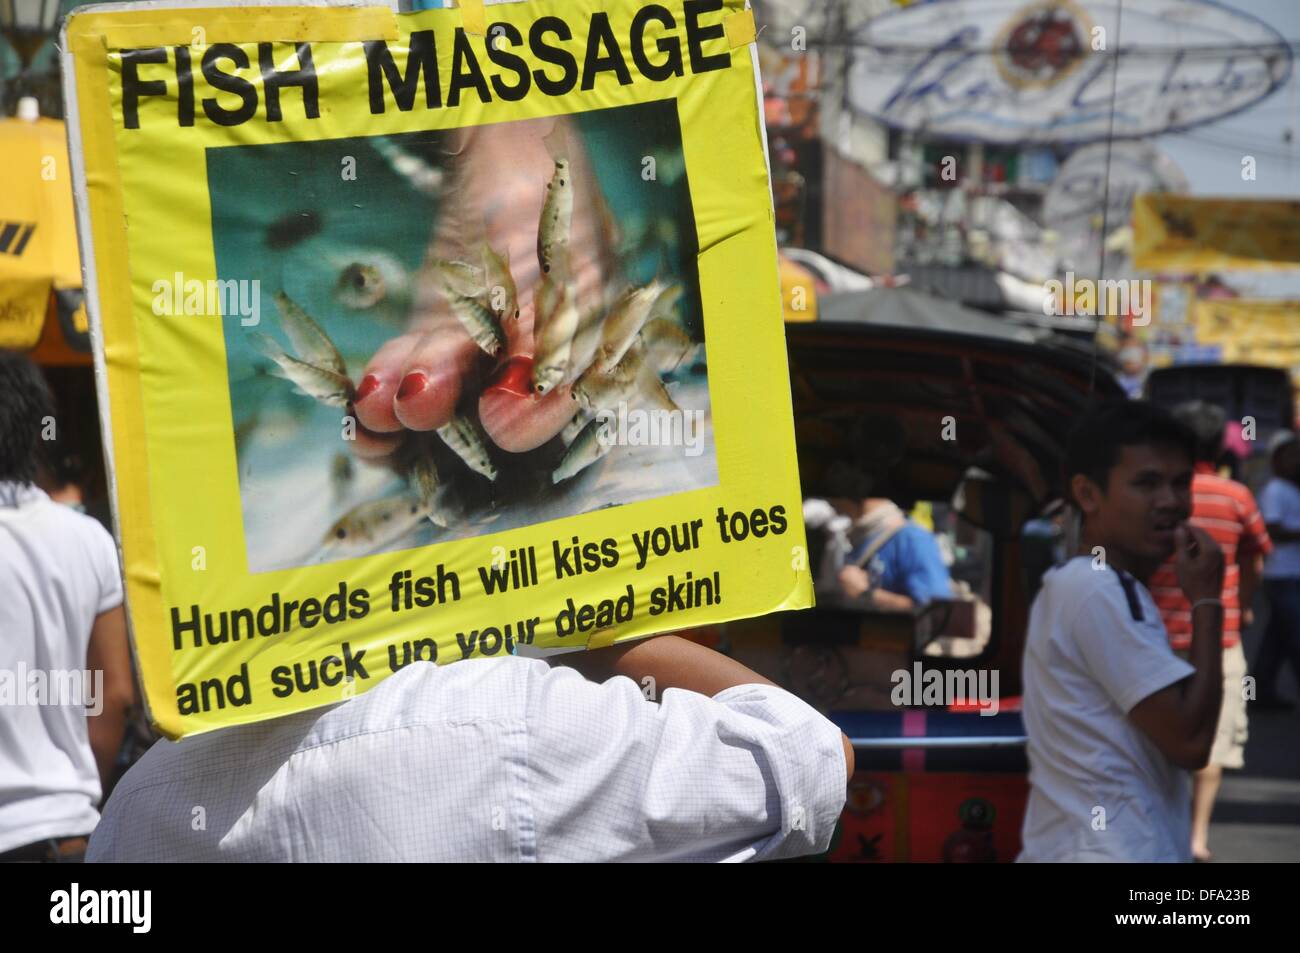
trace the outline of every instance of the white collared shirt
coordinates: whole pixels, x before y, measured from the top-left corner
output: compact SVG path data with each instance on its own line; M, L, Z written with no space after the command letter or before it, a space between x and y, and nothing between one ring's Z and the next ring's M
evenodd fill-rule
M846 768L839 729L784 689L761 685L736 686L713 697L668 688L659 704L646 699L639 684L621 676L597 685L573 670L534 659L505 657L452 663L414 662L359 697L329 707L155 745L116 787L89 847L88 861L724 861L767 859L819 852L827 848L846 793Z
M1031 791L1024 820L1022 861L1190 862L1191 773L1173 764L1127 715L1145 698L1193 674L1195 668L1172 653L1161 617L1147 588L1130 575L1097 563L1089 556L1078 556L1046 574L1032 607L1024 657L1022 712L1028 738Z
M0 686L0 852L48 838L89 834L98 819L96 806L101 797L100 777L89 741L86 702L94 703L95 681L84 677L91 631L97 616L121 605L123 597L116 546L108 532L93 519L56 502L33 485L0 481L0 676L7 684Z

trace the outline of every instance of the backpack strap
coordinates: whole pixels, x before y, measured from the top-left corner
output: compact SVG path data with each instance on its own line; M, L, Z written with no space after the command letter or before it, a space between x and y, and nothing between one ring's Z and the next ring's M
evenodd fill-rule
M1134 621L1144 621L1140 598L1137 593L1135 580L1126 573L1116 569L1115 572L1124 591L1131 616Z
M903 530L907 524L906 519L902 523L889 529L882 531L873 538L865 551L855 560L853 564L860 567L866 567L883 547Z

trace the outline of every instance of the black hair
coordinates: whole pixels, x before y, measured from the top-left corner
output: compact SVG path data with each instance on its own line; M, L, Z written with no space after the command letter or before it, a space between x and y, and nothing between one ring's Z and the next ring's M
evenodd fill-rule
M1067 438L1064 466L1064 474L1067 487L1074 474L1084 474L1106 491L1110 469L1117 463L1123 447L1141 445L1171 447L1182 450L1191 461L1196 459L1196 435L1165 408L1147 401L1122 401L1116 400L1095 405L1084 413Z
M24 355L16 352L0 350L0 480L32 484L37 477L41 431L47 418L53 417L53 403L48 386L36 365Z
M1217 463L1222 450L1224 434L1227 421L1227 414L1220 406L1201 400L1192 400L1180 404L1173 409L1172 413L1175 419L1191 430L1195 437L1195 460L1202 462Z

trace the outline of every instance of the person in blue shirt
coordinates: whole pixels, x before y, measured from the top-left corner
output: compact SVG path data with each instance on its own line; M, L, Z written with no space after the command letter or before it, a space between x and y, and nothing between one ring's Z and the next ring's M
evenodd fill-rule
M882 611L910 611L936 598L951 598L953 594L950 577L936 541L931 533L911 520L889 499L873 497L864 499L832 498L828 501L840 518L826 522L831 534L842 534L837 553L827 552L832 564L819 574L819 595L838 597L856 606Z

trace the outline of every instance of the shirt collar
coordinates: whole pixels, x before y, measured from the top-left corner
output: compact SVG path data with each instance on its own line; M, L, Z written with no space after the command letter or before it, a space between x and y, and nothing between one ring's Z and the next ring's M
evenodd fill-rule
M0 510L7 509L20 509L49 499L47 494L33 484L0 480Z
M1202 461L1196 463L1194 467L1194 474L1212 474L1216 473L1216 469L1212 463Z

